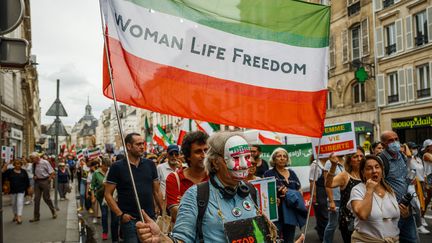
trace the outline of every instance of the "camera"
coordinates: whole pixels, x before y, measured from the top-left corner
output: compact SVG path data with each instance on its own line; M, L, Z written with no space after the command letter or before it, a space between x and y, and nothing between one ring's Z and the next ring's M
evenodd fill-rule
M406 193L402 198L399 203L404 205L408 207L409 206L411 201L413 197L412 194L408 193Z

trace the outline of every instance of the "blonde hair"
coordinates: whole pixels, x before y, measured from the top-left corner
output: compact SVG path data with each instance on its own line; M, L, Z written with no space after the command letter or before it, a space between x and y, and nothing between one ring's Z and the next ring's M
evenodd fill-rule
M284 148L280 147L279 147L275 149L272 153L270 157L270 158L269 162L271 167L275 167L275 159L277 155L278 152L282 152L286 154L287 156L287 162L285 166L287 166L291 165L291 161L289 155L289 153Z

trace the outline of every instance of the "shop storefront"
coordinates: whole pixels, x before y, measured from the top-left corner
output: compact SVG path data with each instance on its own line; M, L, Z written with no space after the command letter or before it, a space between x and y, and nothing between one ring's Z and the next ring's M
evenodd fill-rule
M15 158L19 158L22 157L22 148L23 132L20 130L15 128L11 128L9 141L9 145L15 148Z
M368 152L372 142L374 141L374 133L373 135L374 128L372 123L364 121L356 121L354 122L356 141L358 146L362 146L366 153L367 152Z
M400 141L403 143L407 142L412 141L420 145L422 144L424 140L432 138L432 114L428 115L411 117L407 118L393 119L391 123L392 130L394 130L399 136Z

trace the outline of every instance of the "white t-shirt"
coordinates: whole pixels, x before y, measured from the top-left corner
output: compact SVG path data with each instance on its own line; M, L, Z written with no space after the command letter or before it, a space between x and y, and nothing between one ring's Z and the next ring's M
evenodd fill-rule
M158 176L160 183L160 190L162 193L163 200L165 200L166 190L166 179L170 173L175 172L169 165L169 162L165 162L165 163L160 164L157 166L157 170Z
M425 153L423 156L424 168L424 172L425 176L429 176L427 175L432 174L432 161L427 161L427 159L425 157L429 156L431 154Z
M324 168L324 166L319 161L315 160L310 166L309 179L311 181L317 181L321 176L323 172ZM315 171L315 177L313 174Z
M409 168L416 171L416 175L417 177L420 181L424 181L425 173L423 164L421 159L415 156L416 157L412 157L409 164Z
M354 226L357 231L368 235L373 237L382 239L388 237L395 237L399 235L398 220L399 222L400 213L398 204L396 198L393 194L386 192L384 198L381 198L377 193L373 193L372 203L372 207L371 212L367 220L361 220L357 217L355 217ZM351 192L350 199L346 207L351 210L355 216L356 215L352 209L351 202L356 200L362 201L366 194L366 186L364 183L360 183L353 188Z

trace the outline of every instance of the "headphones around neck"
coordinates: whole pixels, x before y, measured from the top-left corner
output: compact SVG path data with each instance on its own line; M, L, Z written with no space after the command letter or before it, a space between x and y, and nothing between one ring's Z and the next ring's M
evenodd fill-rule
M227 186L223 187L222 187L215 181L214 176L216 175L212 175L211 177L210 175L210 181L213 186L219 190L219 191L222 195L224 199L233 199L236 194L243 198L247 197L250 193L250 187L243 183L241 183L235 188Z

